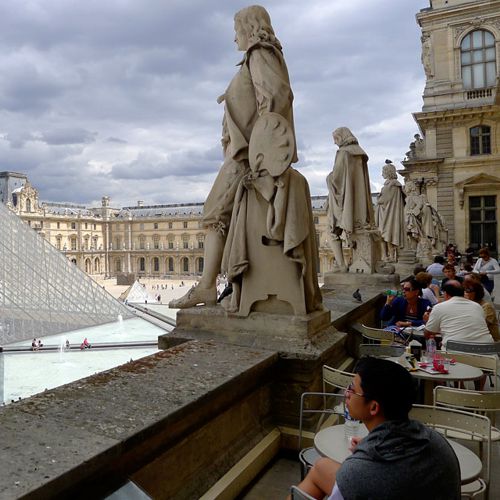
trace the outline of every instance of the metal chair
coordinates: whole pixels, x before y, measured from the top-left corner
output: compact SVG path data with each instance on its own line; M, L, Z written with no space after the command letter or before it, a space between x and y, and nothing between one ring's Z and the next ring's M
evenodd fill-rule
M291 489L291 496L292 500L315 500L315 498L306 493L296 486L292 486Z
M492 354L500 355L500 342L477 343L475 342L463 342L450 339L447 343L446 347L447 351L454 351L477 354Z
M355 326L362 334L364 343L373 344L382 344L389 345L394 342L394 335L392 332L381 329L369 327L363 324L359 324Z
M321 456L313 446L302 449L303 431L303 422L305 414L321 414L321 415L315 430L319 430L326 415L334 415L338 416L338 409L344 400L344 393L306 392L301 395L299 422L299 460L301 464L301 479L303 479L309 470L314 464L317 459ZM323 398L324 405L322 409L310 408L307 402L308 398ZM327 406L326 402L333 402L331 407Z
M381 357L398 357L405 353L405 347L402 345L366 344L361 344L359 347L359 351L360 357L366 356Z
M491 432L491 441L500 441L500 430L495 427L496 419L496 412L500 410L500 392L496 391L476 391L452 388L443 386L438 386L434 388L434 405L439 406L458 409L475 413L489 417L492 425Z
M323 380L323 393L304 393L301 398L301 403L299 429L299 460L301 463L301 477L304 478L306 473L320 456L314 447L309 447L301 450L302 442L303 413L321 413L316 428L318 429L322 427L328 417L336 416L343 418L345 408L344 403L344 392L352 381L354 374L340 370L324 365L322 370ZM309 410L304 408L304 398L310 397L308 395L323 396L323 409L319 410Z
M445 353L441 353L442 356L449 359L454 359L458 362L479 368L490 377L490 385L496 388L496 384L498 372L498 357L494 355L482 355L473 353L453 352L447 346L447 350Z
M468 484L462 486L462 496L473 498L488 489L490 478L491 454L491 423L489 418L485 416L452 408L447 408L434 406L414 405L409 415L410 418L421 422L446 436L452 437L453 433L459 433L471 440L483 442L483 449L478 454L479 457L486 466L483 470L482 478L479 478ZM487 450L483 453L484 448Z

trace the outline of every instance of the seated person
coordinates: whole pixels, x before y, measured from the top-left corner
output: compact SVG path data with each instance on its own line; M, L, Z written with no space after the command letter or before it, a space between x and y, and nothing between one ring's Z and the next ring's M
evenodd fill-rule
M389 321L389 326L394 325L401 327L421 326L424 322L424 314L431 304L428 300L421 297L421 285L414 278L403 282L403 297L387 296L386 303L382 309L380 316L383 321Z
M441 333L444 347L450 339L468 342L493 342L493 339L489 331L486 323L484 311L480 305L468 299L464 298L464 288L457 280L449 280L443 287L444 301L436 305L429 314L424 333L426 338Z
M461 283L463 282L463 277L461 276L457 276L455 266L451 264L446 264L443 268L443 274L446 276L444 277L441 283L441 287L442 286L449 280L455 280Z
M485 290L479 279L472 275L465 276L464 285L464 297L477 303L482 307L485 315L486 324L491 335L495 341L500 341L500 336L498 319L495 308L491 302L484 300L484 294Z
M439 302L440 292L439 286L432 284L432 274L425 272L419 272L415 277L416 281L421 285L422 289L422 297L430 302L431 306L433 306Z
M352 417L361 420L370 432L364 439L353 438L352 454L341 464L329 458L319 458L298 487L318 500L329 494L329 500L369 499L407 500L431 498L435 500L460 498L460 472L458 460L453 450L444 437L417 421L409 420L408 415L414 401L415 387L412 377L402 366L388 360L368 357L360 360L356 366L352 388L346 390L346 404Z
M442 255L438 255L434 257L434 262L430 265L427 267L426 272L430 273L433 277L440 276L442 276L443 272L443 268L445 263L445 259Z

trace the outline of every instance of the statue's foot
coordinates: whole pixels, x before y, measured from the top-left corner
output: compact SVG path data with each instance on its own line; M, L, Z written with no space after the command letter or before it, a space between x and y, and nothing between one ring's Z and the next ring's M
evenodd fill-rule
M178 299L175 299L169 302L169 308L181 309L193 307L199 304L203 304L208 306L212 306L216 304L216 289L215 287L207 289L202 287L201 289L199 285L193 288L192 288L182 297Z

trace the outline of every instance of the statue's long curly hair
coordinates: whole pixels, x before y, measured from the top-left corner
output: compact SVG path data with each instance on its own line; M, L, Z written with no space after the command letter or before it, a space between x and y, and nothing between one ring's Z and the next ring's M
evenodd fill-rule
M236 24L240 24L247 34L250 46L260 42L263 42L271 44L281 51L282 47L276 36L272 27L270 17L268 13L264 7L257 5L252 5L241 10L236 13L234 19Z

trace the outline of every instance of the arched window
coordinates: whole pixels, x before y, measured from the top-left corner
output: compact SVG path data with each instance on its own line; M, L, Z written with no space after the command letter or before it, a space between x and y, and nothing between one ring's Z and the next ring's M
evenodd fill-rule
M159 258L158 257L154 257L152 260L153 268L153 272L159 272L160 268L159 262Z
M477 126L470 129L470 154L472 155L491 154L491 131L489 126Z
M100 262L99 258L95 258L94 263L94 273L100 273Z
M204 263L204 258L202 257L201 256L198 260L198 273L202 274L203 273Z
M463 84L465 89L474 89L494 86L496 77L496 66L495 43L494 37L489 31L481 30L475 30L463 38L461 45L461 60Z
M169 257L168 260L168 271L170 272L174 272L174 259L171 257Z
M116 258L118 259L115 259L115 272L121 272L122 270L122 262L120 258Z
M139 259L139 271L141 272L145 272L145 259L146 258L142 257L140 258Z
M88 274L92 273L91 272L91 263L90 259L86 259L85 262L85 272Z
M28 198L26 201L26 210L27 212L31 212L31 200Z
M184 257L182 260L182 268L184 273L188 273L189 271L189 261L187 257Z

